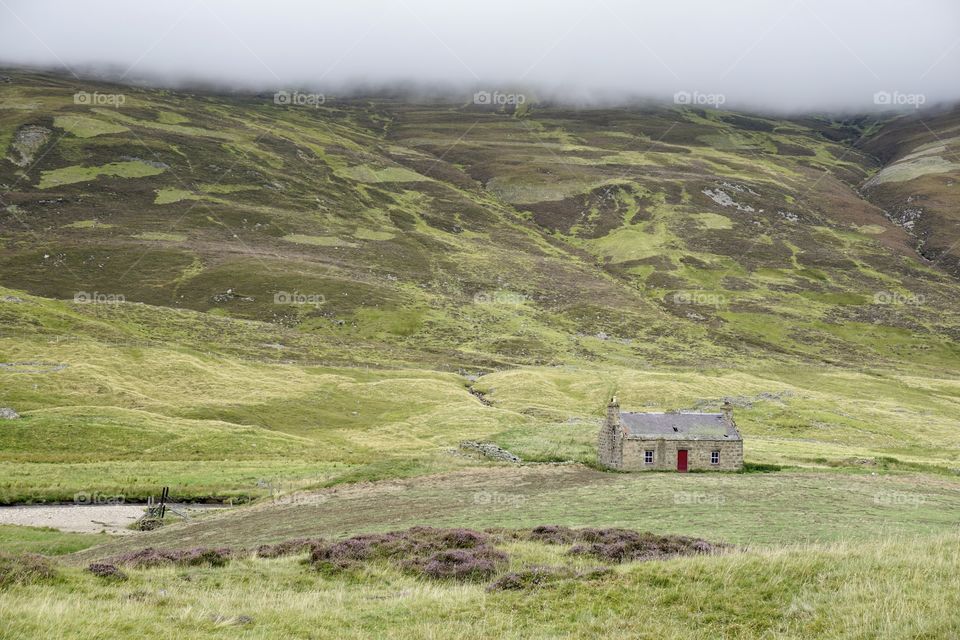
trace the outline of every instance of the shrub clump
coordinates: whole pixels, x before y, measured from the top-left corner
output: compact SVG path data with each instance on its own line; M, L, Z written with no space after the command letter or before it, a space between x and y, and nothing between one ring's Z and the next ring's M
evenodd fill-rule
M529 540L549 544L568 544L577 540L577 532L568 527L556 525L541 525L531 529L525 537Z
M116 565L107 563L92 563L86 568L89 572L96 576L107 579L119 581L127 580L127 575L120 570Z
M313 548L324 544L321 539L298 538L277 543L260 545L257 549L256 556L263 558L276 558L291 555L295 555L309 551Z
M585 544L574 545L568 552L573 555L586 555L600 559L615 562L642 561L667 558L668 557L711 553L726 546L708 542L704 540L682 536L663 536L650 533L642 533L626 529L610 528L608 529L583 529L577 531L577 539Z
M563 569L552 567L531 567L518 571L505 573L488 585L487 591L524 590L541 586L559 579L563 574Z
M0 589L16 585L22 585L54 579L58 574L56 567L48 558L37 554L21 554L17 555L0 552Z
M619 528L589 528L575 529L558 525L542 525L528 530L519 530L514 536L520 539L550 544L574 544L569 553L576 555L587 555L603 560L618 562L650 560L682 555L689 555L711 553L727 546L699 539L673 535L665 536Z
M204 565L217 567L227 565L232 555L232 551L227 548L197 548L185 550L167 550L151 548L146 548L118 556L110 560L110 564L127 565L137 568L151 567L172 565L177 566L199 566Z
M158 529L165 525L161 518L143 517L131 524L129 528L138 531L150 531Z
M487 591L525 590L544 586L564 580L594 580L603 578L614 572L610 567L600 566L577 572L568 567L532 566L518 571L505 573L488 585Z
M363 534L342 541L313 545L310 561L318 569L328 571L339 571L353 568L366 562L385 560L393 562L402 568L434 578L467 580L480 579L491 576L500 564L506 562L507 555L493 547L488 535L467 529L442 529L427 527L415 527L408 530L377 534Z
M415 569L432 578L440 579L469 580L480 580L489 578L495 574L499 566L507 562L508 558L507 554L492 547L482 546L468 549L450 549L433 554L424 563L415 558L408 563L409 567Z

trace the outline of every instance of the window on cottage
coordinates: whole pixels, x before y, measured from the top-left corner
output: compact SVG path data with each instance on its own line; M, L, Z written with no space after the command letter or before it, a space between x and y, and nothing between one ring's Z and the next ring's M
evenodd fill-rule
M715 450L711 452L711 464L715 464L713 465L719 464L720 460L720 452L719 450Z
M645 450L644 455L644 464L653 464L654 460L654 450Z

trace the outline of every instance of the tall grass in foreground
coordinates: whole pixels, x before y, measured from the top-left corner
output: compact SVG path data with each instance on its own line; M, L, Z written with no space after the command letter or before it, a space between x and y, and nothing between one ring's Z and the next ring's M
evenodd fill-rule
M0 592L0 635L5 638L67 637L72 638L136 637L191 638L535 638L558 637L593 638L952 638L960 635L960 533L932 537L891 539L865 544L839 543L757 550L624 565L599 579L565 581L523 591L487 591L484 585L428 580L375 564L355 572L327 576L308 567L299 556L276 559L243 558L221 568L191 567L128 570L129 579L121 582L101 579L77 568L63 568L57 581L12 587ZM520 542L511 547L512 566L568 562L561 549Z

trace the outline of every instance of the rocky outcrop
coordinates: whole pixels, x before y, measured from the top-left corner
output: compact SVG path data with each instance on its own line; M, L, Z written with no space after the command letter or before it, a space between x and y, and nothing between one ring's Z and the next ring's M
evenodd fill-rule
M18 419L21 417L16 411L11 408L7 407L2 407L0 410L0 419L4 419L9 420L14 419Z
M31 163L37 153L48 141L52 132L44 127L36 125L25 125L18 130L10 147L11 155L7 158L19 167L26 167Z
M754 207L736 202L730 195L721 189L719 188L715 190L705 189L701 192L722 207L735 207L737 210L745 212L753 212L755 211Z

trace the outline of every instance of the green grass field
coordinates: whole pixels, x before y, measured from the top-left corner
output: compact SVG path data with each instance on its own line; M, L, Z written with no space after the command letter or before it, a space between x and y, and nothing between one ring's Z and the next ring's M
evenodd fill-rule
M72 553L93 546L104 543L107 538L106 534L88 534L63 532L51 528L29 527L10 525L0 525L0 548L5 552L15 554L30 553L54 556Z
M724 474L693 474L678 479L674 473L612 474L573 465L535 465L518 468L497 466L379 483L334 487L316 492L292 491L245 508L210 515L193 523L180 524L134 537L124 537L80 554L80 559L89 560L140 547L183 548L194 545L250 548L297 537L344 537L368 531L383 531L422 525L445 527L528 527L547 523L573 526L622 527L662 534L680 534L742 545L772 545L862 540L867 541L898 535L947 533L955 529L960 507L960 478L908 472L854 469L841 471L792 470L764 473Z

